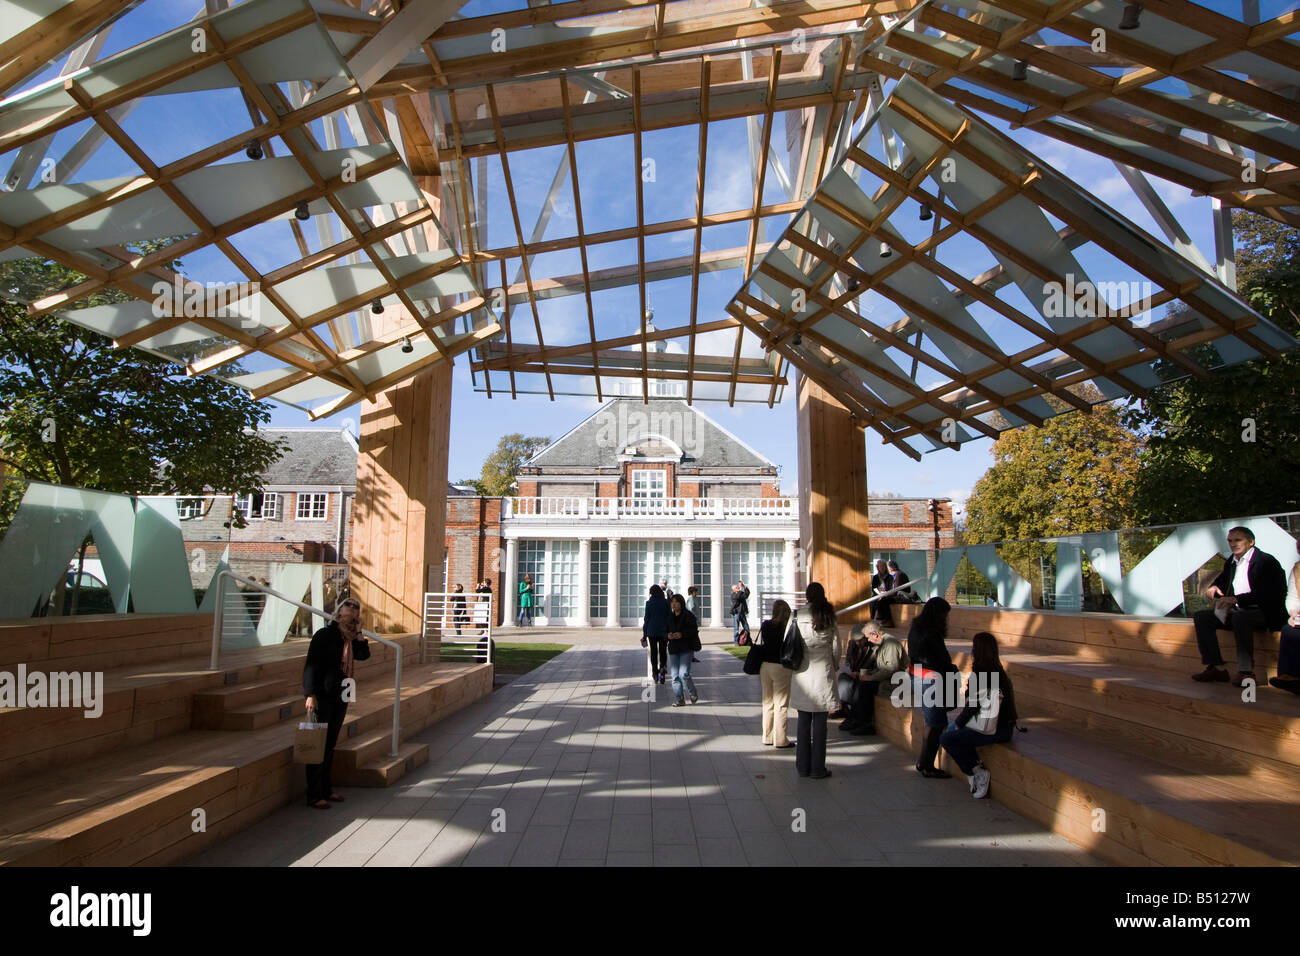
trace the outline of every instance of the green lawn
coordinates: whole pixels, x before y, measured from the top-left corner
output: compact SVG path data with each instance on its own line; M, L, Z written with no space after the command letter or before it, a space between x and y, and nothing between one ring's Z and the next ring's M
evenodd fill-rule
M745 660L749 651L749 646L728 645L724 647L726 651L741 660Z
M568 644L530 643L495 643L495 664L498 672L514 674L523 674L539 666L572 646Z

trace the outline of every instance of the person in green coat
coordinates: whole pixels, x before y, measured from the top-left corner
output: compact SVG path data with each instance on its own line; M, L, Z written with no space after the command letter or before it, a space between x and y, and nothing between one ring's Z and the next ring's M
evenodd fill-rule
M533 605L534 591L531 574L525 574L524 580L519 583L519 607L517 625L523 627L526 618L528 626L533 626Z

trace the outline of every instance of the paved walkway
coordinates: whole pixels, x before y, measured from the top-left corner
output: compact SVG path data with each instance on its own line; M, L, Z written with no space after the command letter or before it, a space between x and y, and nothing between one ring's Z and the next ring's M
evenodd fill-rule
M920 779L906 754L876 738L844 736L832 727L827 760L835 775L822 781L796 777L792 751L762 747L759 734L759 686L727 652L706 645L693 671L701 699L697 705L673 709L670 685L645 687L646 657L640 647L615 644L579 640L573 648L417 736L431 745L430 760L389 789L346 789L347 802L322 813L294 803L192 861L198 865L932 865L1093 865L1090 856L992 800L973 801L958 784Z

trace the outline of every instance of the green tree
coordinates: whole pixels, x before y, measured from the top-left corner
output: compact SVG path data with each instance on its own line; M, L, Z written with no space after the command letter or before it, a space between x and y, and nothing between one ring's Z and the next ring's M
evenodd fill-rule
M242 492L261 490L260 474L281 455L280 445L257 434L257 426L269 421L271 404L253 400L245 390L208 376L186 376L183 366L137 349L118 349L105 337L50 316L30 319L23 304L0 302L0 460L9 472L33 480L132 494L196 494L211 489ZM0 266L0 290L21 301L31 301L84 281L85 277L56 263L28 258ZM127 300L124 294L107 289L84 300L86 306ZM149 252L165 243L143 244L138 251Z
M1277 361L1259 359L1217 372L1210 380L1181 379L1131 401L1124 420L1146 437L1134 500L1138 520L1144 524L1179 523L1239 515L1300 511L1300 366L1300 354L1291 349ZM1262 314L1294 335L1300 328L1300 231L1250 212L1237 211L1233 218L1239 292Z
M1096 406L1091 413L1070 412L1050 418L1041 427L1027 426L1004 432L993 446L994 465L977 481L967 505L966 543L980 543L1071 534L1128 527L1132 518L1131 499L1136 479L1139 439L1121 423L1119 411L1113 404Z
M486 496L502 496L510 494L510 489L523 463L549 445L552 440L548 437L527 437L519 433L513 433L501 437L496 449L484 460L479 480L470 479L466 482L475 486L479 493Z

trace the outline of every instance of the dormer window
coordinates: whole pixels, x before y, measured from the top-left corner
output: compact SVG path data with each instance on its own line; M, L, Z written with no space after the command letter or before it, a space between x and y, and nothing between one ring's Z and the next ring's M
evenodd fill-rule
M661 501L666 498L666 470L636 470L631 473L632 483L632 497L635 503L639 501L648 502L652 500Z

